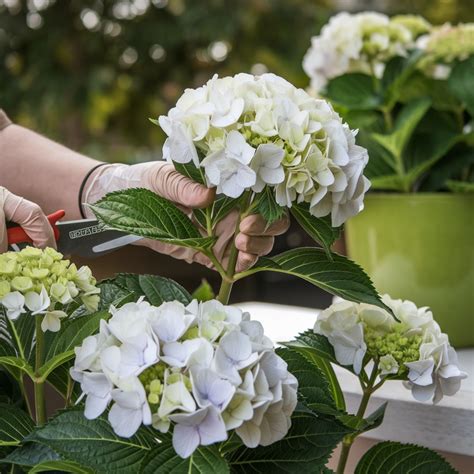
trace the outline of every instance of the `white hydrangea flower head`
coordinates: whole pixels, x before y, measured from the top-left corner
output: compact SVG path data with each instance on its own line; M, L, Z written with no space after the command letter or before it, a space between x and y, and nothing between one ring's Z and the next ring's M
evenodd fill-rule
M96 281L88 267L84 266L78 269L75 265L64 259L62 254L51 248L42 249L27 247L18 252L6 252L0 255L0 308L3 307L8 318L15 321L21 314L28 313L33 317L42 317L42 330L56 332L60 330L62 320L67 316L62 307L79 298L89 313L98 309L100 289L96 285Z
M111 318L107 322L101 321L99 333L85 339L80 347L75 349L76 359L70 374L81 386L85 400L85 416L90 419L98 417L111 405L108 418L115 432L121 437L130 437L143 425L151 425L164 434L172 428L174 449L182 457L188 457L199 447L226 440L230 430L235 430L247 446L267 445L284 437L290 428L292 414L297 404L297 380L287 371L287 365L274 351L273 344L265 335L261 324L251 320L248 314L235 307L226 306L215 300L199 303L193 300L187 307L175 300L155 307L142 300L135 303L128 303L119 308L110 307Z
M352 366L357 375L363 368L364 361L372 360L377 364L379 377L393 377L404 380L406 385L412 392L414 398L420 401L432 400L436 404L444 395L451 396L459 390L462 381L468 375L459 368L456 352L450 345L448 336L442 332L428 307L418 307L412 302L407 300L393 299L388 295L383 295L382 300L392 310L398 322L387 311L371 305L355 303L336 298L332 306L320 313L314 327L315 332L326 337L333 347L336 359L341 365Z
M362 209L364 195L370 184L363 172L368 160L367 150L355 144L355 135L326 101L313 98L308 93L273 74L258 76L239 74L232 77L219 78L215 76L198 90L186 90L176 106L167 115L159 117L159 123L168 136L163 151L165 159L179 163L188 163L201 169L209 186L216 186L216 192L236 199L246 192L260 193L266 188L272 189L276 201L280 206L291 207L294 202L307 203L312 214L319 217L331 214L333 226L337 227Z
M414 49L417 37L429 31L430 25L417 16L405 15L391 19L386 15L375 12L365 12L354 14L342 12L330 18L329 22L323 26L319 36L312 37L311 46L303 59L303 68L311 80L311 87L316 94L324 88L329 80L347 73L359 72L374 75L379 78L382 76L386 62L395 56L406 56L410 50Z

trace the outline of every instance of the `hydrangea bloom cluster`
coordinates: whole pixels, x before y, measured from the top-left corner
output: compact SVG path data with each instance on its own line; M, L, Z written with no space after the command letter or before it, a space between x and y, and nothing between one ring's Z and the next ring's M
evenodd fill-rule
M454 26L448 23L433 29L431 33L420 37L417 42L417 47L425 51L425 56L420 62L420 68L428 75L436 79L446 79L450 75L452 64L458 60L462 61L474 54L474 23L459 24Z
M311 87L316 92L320 91L327 83L331 79L344 74L358 72L374 75L380 79L382 75L387 61L394 56L406 56L409 50L415 47L416 38L430 30L430 25L421 17L409 15L390 18L385 15L374 12L366 12L354 14L344 12L333 16L322 29L320 35L312 38L311 46L305 56L303 62L303 68L311 80Z
M217 192L236 199L247 189L258 193L268 186L274 190L276 200L279 205L289 207L296 201L309 203L311 213L319 218L331 214L333 226L338 226L361 210L364 195L370 183L362 174L368 160L367 150L355 144L355 134L326 101L315 99L278 76L267 74L260 76L240 74L233 77L214 77L199 89L187 89L167 116L159 117L159 124L168 136L163 149L164 158L179 163L193 163L197 167L203 168L208 184L217 187Z
M173 423L173 447L182 458L190 456L199 445L207 445L226 440L230 430L235 430L246 446L268 445L284 437L290 426L290 417L295 408L297 400L297 380L287 370L287 364L274 352L272 343L264 334L260 322L249 320L249 315L236 308L223 305L215 300L199 303L195 300L186 307L178 301L167 302L156 308L142 299L135 303L127 303L119 309L111 308L112 317L108 321L102 320L99 333L84 340L82 345L76 349L75 365L71 370L72 377L79 382L86 398L84 415L90 419L96 418L112 403L108 418L118 436L131 437L142 424L151 425L162 432L167 432Z
M378 362L379 375L383 377L390 376L405 380L416 400L425 401L432 399L435 404L442 399L443 395L453 395L459 390L461 382L468 375L459 369L456 353L449 343L448 336L443 333L427 307L417 308L413 302L392 299L387 295L383 295L383 302L391 308L400 322L396 321L389 313L380 308L365 304L358 304L340 299L319 315L314 328L314 332L326 336L334 348L336 360L342 365L353 366L354 372L359 374L368 358Z
M96 282L89 268L85 266L78 269L75 265L64 259L62 254L51 248L47 248L43 250L31 247L27 247L19 252L7 252L0 255L0 304L4 309L8 318L15 320L23 313L30 311L32 315L44 315L41 326L43 331L59 332L61 319L68 315L58 308L71 302L76 298L80 298L89 311L97 310L100 289L95 286Z

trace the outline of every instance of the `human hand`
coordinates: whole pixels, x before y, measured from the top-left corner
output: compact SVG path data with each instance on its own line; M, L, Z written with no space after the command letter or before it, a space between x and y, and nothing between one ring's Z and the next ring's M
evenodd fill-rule
M99 200L107 193L123 189L138 187L146 188L175 203L188 214L195 208L204 208L211 204L215 198L215 191L191 180L176 171L173 165L165 162L150 162L136 165L105 165L96 170L86 184L84 196L85 203L91 204ZM235 239L235 245L239 251L236 268L237 272L244 271L253 265L259 257L268 254L272 249L274 242L274 237L283 233L288 229L289 221L287 217L274 223L267 228L265 220L260 215L251 215L246 217L240 222L238 234ZM217 240L213 250L218 260L226 267L237 223L238 211L233 211L217 224L215 231ZM149 239L142 239L135 244L142 245L161 253L185 260L189 263L196 262L212 268L212 263L206 256L194 250ZM86 208L87 215L93 218L93 212Z
M32 240L34 245L40 248L51 247L56 248L56 243L53 230L47 218L38 205L21 197L17 196L10 192L5 188L0 186L0 253L7 251L8 243L6 221L11 221L20 225L26 233Z

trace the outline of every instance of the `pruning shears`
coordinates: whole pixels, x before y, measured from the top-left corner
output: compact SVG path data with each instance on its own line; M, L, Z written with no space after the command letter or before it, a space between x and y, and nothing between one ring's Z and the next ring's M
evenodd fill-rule
M132 243L142 238L142 237L127 234L119 231L107 229L100 225L96 219L88 219L69 221L60 221L65 215L65 210L59 210L47 216L49 222L53 230L58 249L62 253L66 255L76 255L89 258L95 258L110 252L116 249ZM23 229L19 226L7 227L8 246L13 250L19 250L19 244L33 243L31 239Z

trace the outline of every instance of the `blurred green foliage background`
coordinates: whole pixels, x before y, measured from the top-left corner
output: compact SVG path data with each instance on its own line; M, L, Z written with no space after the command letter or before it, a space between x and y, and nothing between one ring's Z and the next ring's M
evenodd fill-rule
M270 71L283 76L298 86L306 87L309 82L300 64L313 36L332 14L342 10L359 11L371 9L390 13L420 13L433 23L474 21L473 0L137 0L0 0L0 106L17 122L102 160L131 162L157 158L164 137L159 128L151 124L147 119L167 112L185 88L200 85L216 73L223 75L245 72L260 73Z

